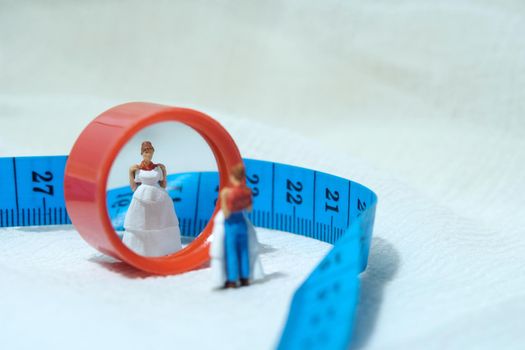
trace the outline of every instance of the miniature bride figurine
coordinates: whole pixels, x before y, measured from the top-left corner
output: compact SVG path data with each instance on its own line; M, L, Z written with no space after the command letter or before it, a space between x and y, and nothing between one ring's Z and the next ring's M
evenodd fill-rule
M138 254L145 256L164 256L175 252L181 249L181 237L179 225L172 200L165 189L167 184L166 179L166 167L162 164L156 164L152 162L154 149L150 141L144 141L141 146L141 153L143 159L140 165L133 165L129 171L129 179L131 188L134 193L128 210L125 217L124 224L125 231L123 237L123 242L132 250Z

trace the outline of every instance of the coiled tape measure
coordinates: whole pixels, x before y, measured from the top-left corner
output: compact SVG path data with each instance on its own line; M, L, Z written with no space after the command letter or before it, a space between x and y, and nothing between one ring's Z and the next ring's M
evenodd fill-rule
M377 200L375 193L358 183L322 172L284 164L251 159L243 159L246 169L246 180L253 193L253 211L248 215L255 226L295 233L335 245L294 293L287 320L278 344L278 349L346 349L350 344L359 292L359 273L365 270L369 252ZM105 145L115 151L105 158L95 151L91 152L94 160L110 163L102 166L102 173L86 168L85 164L69 164L67 156L0 158L0 168L5 176L0 183L0 227L73 224L86 240L104 253L117 257L147 271L155 273L178 273L180 269L162 270L164 265L176 264L177 260L166 258L149 258L136 255L122 244L114 230L123 230L124 217L133 193L128 186L106 190L107 173L120 146ZM217 211L216 200L224 179L224 157L211 145L213 136L201 133L213 149L220 172L194 172L170 174L167 178L168 182L167 191L173 200L180 223L181 233L185 236L196 237L190 245L176 254L180 262L192 255L201 258L208 248L207 230L211 230L212 217ZM90 137L86 130L99 120L103 126L111 128L108 117L126 119L126 115L143 121L126 125L123 141L146 125L162 120L177 120L192 126L188 120L182 120L174 115L189 115L196 119L210 118L196 111L144 103L128 103L106 111L88 126L79 139ZM102 229L86 237L82 220L96 221L92 208L103 217L97 218L103 223L107 220L112 236L100 238ZM81 189L73 196L66 179L74 166L81 168L81 182L73 183ZM90 187L90 175L100 183L99 187ZM78 153L78 140L69 158ZM89 204L102 201L103 205L91 208ZM198 258L190 265L189 269L199 266ZM99 241L110 238L110 243Z

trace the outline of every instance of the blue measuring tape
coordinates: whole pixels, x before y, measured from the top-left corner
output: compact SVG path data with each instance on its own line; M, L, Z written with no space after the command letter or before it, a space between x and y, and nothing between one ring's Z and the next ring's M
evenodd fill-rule
M358 183L325 173L294 166L260 160L244 159L248 184L253 194L253 211L248 215L255 226L295 233L335 245L294 293L287 321L278 344L277 349L346 349L350 344L359 292L359 273L366 269L375 215L377 197L372 191ZM71 224L65 205L63 189L64 170L67 156L0 158L0 169L4 175L0 184L0 227L19 226ZM206 226L214 210L219 188L218 172L188 172L168 175L168 192L173 200L183 235L194 237ZM116 230L122 230L125 214L133 195L129 186L107 190L108 214Z

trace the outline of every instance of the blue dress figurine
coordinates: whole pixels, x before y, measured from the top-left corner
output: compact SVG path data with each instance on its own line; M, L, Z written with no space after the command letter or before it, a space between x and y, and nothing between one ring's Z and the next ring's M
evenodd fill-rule
M242 286L248 286L252 280L261 278L263 273L259 258L259 246L253 226L245 214L246 211L251 211L252 205L252 196L251 191L245 184L245 174L244 165L241 163L230 169L230 184L221 190L219 197L221 209L217 214L214 221L213 240L211 249L212 267L217 285L221 285L227 288L236 288L238 283Z

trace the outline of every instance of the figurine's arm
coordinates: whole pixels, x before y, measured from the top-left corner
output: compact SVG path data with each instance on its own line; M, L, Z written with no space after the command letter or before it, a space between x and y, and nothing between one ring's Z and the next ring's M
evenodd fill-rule
M163 173L162 178L159 182L159 183L162 188L166 188L167 186L167 174L166 167L162 164L157 165L161 168L162 172Z
M253 208L253 193L251 189L250 190L250 194L251 198L250 201L250 205L245 208L245 209L247 212L251 212Z
M134 192L138 186L138 185L135 181L135 173L139 168L139 166L135 164L136 165L132 165L129 170L129 179L131 190Z
M228 189L225 188L220 192L221 208L224 215L224 218L228 218L230 216L230 212L227 206L227 195Z

